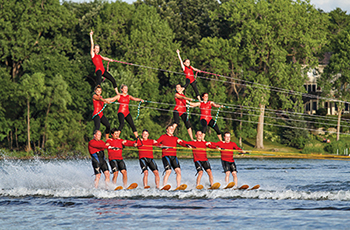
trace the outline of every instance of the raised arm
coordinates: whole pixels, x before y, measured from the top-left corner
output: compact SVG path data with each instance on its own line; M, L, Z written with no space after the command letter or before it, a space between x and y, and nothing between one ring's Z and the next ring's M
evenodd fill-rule
M130 95L130 100L137 101L145 102L143 101L145 100L138 98L134 97Z
M180 61L181 66L183 71L185 70L185 67L182 60L180 54L180 52L177 48L177 51L176 51L178 55L178 57Z
M93 34L93 32L91 29L90 36L91 50L90 49L91 58L94 58L95 53L94 52L94 47L93 36L92 38Z

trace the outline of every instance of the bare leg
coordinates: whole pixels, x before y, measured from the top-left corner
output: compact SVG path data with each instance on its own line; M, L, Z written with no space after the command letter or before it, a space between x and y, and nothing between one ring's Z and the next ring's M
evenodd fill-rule
M181 184L181 169L180 168L176 168L175 170L176 174L176 178L177 186L178 188Z
M117 171L113 173L112 183L115 184L116 184L118 175L118 171Z
M169 177L171 173L171 169L167 170L166 170L163 180L163 185L165 186L167 183Z
M138 136L138 132L136 131L135 130L134 134L137 139Z
M225 183L228 184L229 182L230 171L226 171L225 174Z
M108 187L109 182L110 184L110 174L108 170L106 170L105 172L104 170L105 180L105 184L107 190Z
M109 138L109 134L106 134L106 142Z
M199 171L198 174L196 181L196 186L200 185L200 183L203 173L203 171Z
M94 185L96 189L98 186L101 175L102 174L96 174L95 176Z
M205 135L207 134L204 133L202 134L203 138L203 142L205 139Z
M127 186L127 171L125 170L121 170L121 172L123 176L123 182L125 189Z
M117 95L119 94L118 89L118 87L117 88L116 86L115 91Z
M220 141L222 141L222 135L220 134L218 135L217 135Z
M197 98L200 102L201 100L201 98L198 94Z
M174 130L175 130L178 125L175 123L173 124Z
M144 173L143 179L143 183L144 187L148 185L148 170L146 170L142 173Z
M235 185L238 186L238 182L237 173L235 170L233 173L232 171L232 175L234 180Z
M212 172L209 168L206 172L208 173L210 185L212 186L213 184L213 177Z
M193 141L193 137L192 128L188 128L187 130L191 140Z
M158 170L154 170L153 172L155 176L155 180L156 188L159 188L160 180L160 178Z

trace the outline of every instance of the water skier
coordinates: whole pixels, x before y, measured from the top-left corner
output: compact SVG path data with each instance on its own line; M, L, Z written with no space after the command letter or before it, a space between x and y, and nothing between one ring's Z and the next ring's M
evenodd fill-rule
M104 68L102 60L112 62L113 60L106 57L99 55L100 50L100 46L96 44L94 46L93 37L93 32L91 29L90 36L91 49L90 52L92 61L95 66L95 71L97 78L97 85L100 85L102 80L102 76L103 76L112 82L113 86L113 87L115 90L116 94L118 94L118 88L115 80L111 74L107 71Z
M117 100L117 96L116 96L112 98L103 99L102 95L101 97L102 91L102 89L100 85L97 85L95 88L93 98L92 96L94 110L92 115L94 123L95 128L94 131L99 130L100 128L100 123L102 123L106 128L106 140L108 140L110 131L110 124L108 120L104 115L102 111L103 107L104 107L104 103L108 103L108 104Z
M164 166L165 174L163 180L163 185L166 185L169 177L171 173L171 168L173 168L176 174L176 179L177 187L179 187L181 183L181 170L179 162L177 156L177 152L176 148L177 144L186 147L186 144L180 139L174 136L173 137L174 129L173 125L168 125L166 129L166 134L161 135L158 139L157 142L158 142L158 146L162 147L162 161Z
M126 120L130 126L136 138L138 137L137 129L136 128L134 124L133 120L129 111L129 104L130 100L144 102L144 100L128 95L128 88L125 84L121 85L121 94L118 94L116 97L119 103L120 103L118 111L118 115L119 125L118 129L121 130L123 129L125 123L124 120Z
M94 138L88 142L88 149L91 156L93 169L94 169L95 178L94 183L95 188L99 187L98 186L101 175L101 172L103 172L105 176L105 180L106 186L107 188L108 183L110 180L110 174L109 174L107 162L106 163L105 158L104 149L108 148L109 144L101 140L101 133L99 130L95 130L94 133Z
M143 130L142 134L142 138L137 140L134 145L134 146L138 148L139 154L139 161L142 172L144 174L143 179L143 184L145 188L148 188L148 168L152 171L155 177L155 182L156 186L159 190L159 186L160 180L158 168L156 162L154 161L153 150L153 146L158 146L158 145L157 141L150 139L148 139L149 135L149 134L148 130Z
M208 93L203 93L202 95L203 101L201 102L193 103L189 104L194 107L199 107L200 109L201 114L200 118L200 122L202 126L203 140L205 139L205 135L208 126L212 127L215 130L220 141L222 141L221 131L220 130L217 124L212 118L211 114L211 110L212 106L218 108L222 107L222 105L219 105L211 101L208 101Z
M127 174L126 165L124 161L122 156L122 152L124 145L132 146L133 142L131 141L121 139L120 136L121 131L119 129L113 128L111 132L111 134L112 138L107 140L108 145L109 143L108 152L109 163L110 165L113 173L113 177L112 181L115 185L116 184L118 175L118 171L120 171L123 177L123 184L125 189L127 186Z
M180 116L183 121L186 127L191 140L193 140L193 137L191 125L190 121L188 119L188 115L186 111L186 105L187 101L193 101L193 99L186 97L183 92L185 90L184 89L179 83L176 87L175 100L176 104L174 110L173 109L174 125L173 124L175 130L178 125L179 125L180 121Z
M224 141L222 141L215 143L218 149L220 149L222 166L225 173L225 181L227 185L229 183L229 179L230 173L232 174L234 181L235 185L237 186L238 181L237 176L237 170L235 162L233 158L233 150L237 150L242 151L242 149L238 147L236 143L232 142L231 141L231 135L229 132L225 132L224 135Z
M186 60L182 61L179 50L177 50L178 57L180 61L182 69L184 72L186 76L186 81L185 85L181 86L184 87L186 89L189 84L191 85L195 93L197 98L199 101L201 100L199 92L196 84L196 80L193 73L193 70L198 72L202 72L200 70L190 66L190 60L188 59L184 59Z
M207 173L209 177L209 181L211 186L213 185L213 176L210 164L208 160L207 155L206 149L207 147L215 149L216 147L213 143L204 141L203 134L201 131L197 131L195 136L196 140L188 142L184 142L192 147L193 156L193 160L198 174L196 182L196 186L199 186L200 184L201 179L203 175L203 168Z

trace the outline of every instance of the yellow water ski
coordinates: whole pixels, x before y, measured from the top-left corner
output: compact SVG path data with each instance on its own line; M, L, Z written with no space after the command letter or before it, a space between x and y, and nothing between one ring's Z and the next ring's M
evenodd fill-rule
M196 186L196 189L200 190L203 189L203 185L200 185Z
M219 183L215 183L208 189L214 189L212 190L217 189L222 185Z
M183 184L181 185L175 189L175 191L178 190L184 190L188 187L187 186L186 184Z
M130 186L126 189L132 190L130 189L134 189L138 187L138 184L137 183L134 183L130 184Z
M224 189L229 189L233 187L234 187L235 183L234 182L230 182Z
M114 189L116 190L120 190L124 188L121 186L119 186Z
M171 185L166 185L160 190L169 190L171 187Z
M251 188L247 190L255 190L260 188L260 185L256 185Z
M144 189L149 189L151 187L149 186L145 186Z
M243 185L240 187L236 189L242 190L245 190L249 188L249 186L247 185Z

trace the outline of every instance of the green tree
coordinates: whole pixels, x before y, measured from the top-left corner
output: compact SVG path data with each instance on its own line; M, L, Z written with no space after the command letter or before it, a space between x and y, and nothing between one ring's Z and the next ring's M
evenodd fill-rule
M349 67L350 59L350 25L345 30L339 33L339 34L332 42L334 45L334 52L331 57L330 62L325 68L323 73L318 81L319 86L321 86L323 94L328 97L334 97L337 102L338 113L337 136L337 140L339 140L340 126L341 122L341 117L343 110L345 107L344 101L350 101L349 81L350 83L350 65Z
M305 78L301 73L302 65L307 66L312 66L317 64L316 54L326 42L324 28L327 18L326 16L320 13L307 1L278 0L266 1L268 0L250 1L237 0L224 3L216 13L217 17L222 16L226 20L230 22L230 39L237 41L240 45L239 53L243 56L243 74L244 80L254 83L246 85L249 92L245 98L243 104L258 107L260 111L258 121L256 143L256 148L263 148L263 133L265 108L274 100L278 99L281 103L283 109L292 109L301 105L301 96L296 96L289 94L289 90L303 92L302 88ZM271 93L273 89L267 86L272 86L286 89L287 91L279 90L275 93L273 98L271 98Z

